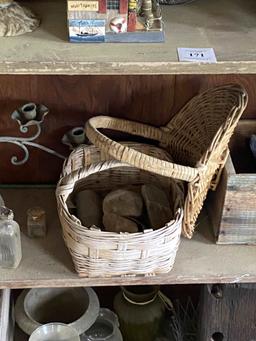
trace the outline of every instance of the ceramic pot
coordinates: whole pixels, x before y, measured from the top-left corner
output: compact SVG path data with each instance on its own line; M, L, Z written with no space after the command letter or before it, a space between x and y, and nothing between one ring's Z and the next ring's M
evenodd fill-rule
M129 287L123 287L121 291L116 295L114 302L114 307L119 319L120 325L120 329L122 333L124 341L154 341L157 335L161 323L164 317L165 310L165 306L158 294L159 290L159 286L133 286Z
M55 322L65 323L75 329L79 335L83 333L93 325L97 318L99 313L99 302L96 293L90 288L45 288L43 289L38 289L24 290L17 300L15 308L15 315L16 321L20 328L26 333L30 335L39 327L44 324Z

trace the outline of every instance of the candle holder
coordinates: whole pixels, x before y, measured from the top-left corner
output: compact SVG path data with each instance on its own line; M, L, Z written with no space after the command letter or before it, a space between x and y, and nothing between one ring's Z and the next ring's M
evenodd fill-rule
M14 144L21 148L24 152L24 157L19 161L17 156L12 156L11 161L12 165L23 165L28 161L29 157L29 153L28 146L36 148L62 159L65 159L65 156L51 149L40 144L34 142L42 133L41 126L44 120L45 116L49 113L49 109L45 106L43 104L27 103L12 113L11 118L18 123L20 132L26 135L29 131L29 127L34 126L36 127L36 132L32 136L26 137L18 137L4 136L0 136L0 143L9 143Z
M68 146L70 150L72 150L81 144L90 144L90 143L85 134L84 127L80 126L79 127L75 127L68 131L62 138L62 142L63 144Z

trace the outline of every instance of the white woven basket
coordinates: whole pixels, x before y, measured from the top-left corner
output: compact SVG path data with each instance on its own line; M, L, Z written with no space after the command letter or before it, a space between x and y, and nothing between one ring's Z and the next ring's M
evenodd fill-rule
M62 176L58 184L56 192L59 216L63 229L64 238L73 260L76 270L81 277L107 277L131 275L150 275L169 272L173 266L180 240L183 211L181 207L183 200L180 183L168 178L160 176L114 160L109 160L109 156L104 154L94 146L81 146L71 153L64 165ZM144 232L132 233L119 233L108 232L82 226L80 220L72 214L72 204L75 193L83 189L93 189L99 192L105 192L115 188L132 185L139 186L146 183L153 183L170 190L170 193L175 194L175 198L170 198L176 218L157 230L148 229ZM169 154L159 148L142 144L126 143L130 146L145 153L164 160L170 160Z

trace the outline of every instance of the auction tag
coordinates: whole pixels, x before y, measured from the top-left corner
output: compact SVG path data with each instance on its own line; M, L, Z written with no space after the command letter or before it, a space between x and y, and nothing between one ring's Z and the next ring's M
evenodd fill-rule
M214 50L213 48L178 48L178 53L179 61L183 62L184 61L189 62L193 62L212 63L217 63L217 61Z

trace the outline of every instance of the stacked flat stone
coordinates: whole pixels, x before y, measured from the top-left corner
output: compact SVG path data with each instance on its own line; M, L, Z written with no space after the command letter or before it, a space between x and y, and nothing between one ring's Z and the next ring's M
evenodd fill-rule
M76 201L77 215L81 222L83 226L88 227L101 227L102 225L102 202L101 198L99 194L92 190L85 190L78 192L76 195Z
M173 211L170 206L170 201L175 198L169 198L166 192L155 185L147 184L141 187L141 194L137 192L126 189L113 190L107 194L102 202L101 196L92 190L84 190L76 194L76 199L77 215L83 226L90 227L96 227L101 228L104 226L105 231L118 233L123 232L134 233L139 231L138 227L140 220L143 216L143 208L145 203L145 205L147 216L145 219L149 223L143 222L142 225L148 225L146 228L158 229L164 226L173 219Z
M158 229L162 227L167 223L171 221L172 217L172 211L170 207L170 200L165 192L161 189L155 185L147 184L148 185L143 185L141 190L142 194L145 204L150 225L150 227L154 229Z
M131 233L138 232L138 225L128 217L138 217L142 214L143 208L143 202L142 198L140 194L126 189L119 189L111 192L107 194L103 202L103 213L104 211L103 221L106 231L113 232L129 232Z

